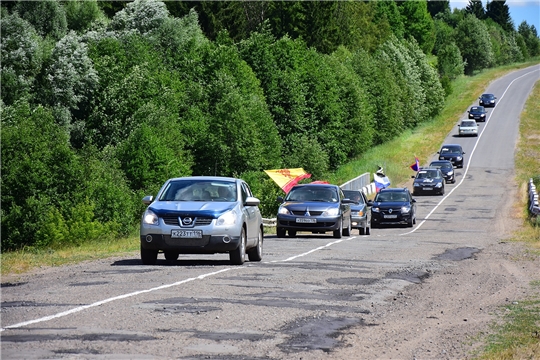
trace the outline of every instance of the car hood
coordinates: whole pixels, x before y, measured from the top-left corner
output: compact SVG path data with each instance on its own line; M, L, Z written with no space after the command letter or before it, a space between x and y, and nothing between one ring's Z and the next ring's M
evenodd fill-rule
M351 204L350 207L352 211L357 211L362 210L366 208L366 205L364 204Z
M438 183L442 182L442 179L416 179L415 181L414 179L414 184L424 184L422 185L432 184L434 185Z
M375 202L373 203L373 207L384 208L393 208L407 206L408 206L412 205L408 202L397 201L393 202Z
M193 201L159 201L152 203L149 207L149 209L156 213L158 216L166 214L170 215L173 214L182 215L187 214L194 215L217 218L218 217L225 212L231 210L236 207L236 202L215 202Z
M281 205L288 209L294 211L299 211L308 209L313 210L318 210L323 211L332 208L340 207L340 203L336 202L337 203L329 202L319 202L307 201L305 202L285 202Z

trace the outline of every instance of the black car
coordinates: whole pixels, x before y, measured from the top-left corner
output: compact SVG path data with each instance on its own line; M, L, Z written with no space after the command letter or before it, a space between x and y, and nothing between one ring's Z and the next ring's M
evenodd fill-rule
M416 200L412 198L411 194L407 188L386 188L380 190L376 195L372 203L371 212L371 228L376 228L386 224L389 225L406 225L411 228L416 222Z
M417 172L416 176L413 176L414 179L413 184L413 195L426 194L435 194L443 195L445 191L444 185L445 181L443 174L439 168L422 168Z
M353 201L345 198L343 192L339 186L330 184L304 184L294 186L290 191L285 198L278 197L278 200L281 204L278 209L276 231L278 237L284 237L287 231L290 237L295 237L298 231L307 231L316 234L324 234L325 232L332 231L335 238L340 238L343 236L350 236L351 232L351 205Z
M346 198L352 200L354 203L351 204L351 219L352 223L351 227L354 229L358 229L360 235L370 235L370 218L371 214L369 210L369 205L368 200L366 196L363 191L357 190L342 190Z
M439 152L437 152L439 155L439 160L448 160L455 166L459 168L463 168L464 161L463 156L465 153L462 148L460 144L444 144L441 148Z
M484 106L472 106L468 112L468 118L471 119L475 119L477 122L482 121L480 122L485 122L487 113Z
M497 97L494 96L494 94L486 93L484 94L482 94L479 98L479 105L486 107L495 107Z
M435 167L440 169L447 183L455 183L455 176L452 163L448 160L435 160L437 161L432 161L429 166L431 167Z

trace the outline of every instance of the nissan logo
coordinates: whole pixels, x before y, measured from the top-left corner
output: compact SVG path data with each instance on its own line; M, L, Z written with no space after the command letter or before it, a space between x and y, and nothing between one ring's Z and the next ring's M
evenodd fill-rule
M188 217L185 217L182 221L182 222L184 225L188 225L192 223L192 218Z

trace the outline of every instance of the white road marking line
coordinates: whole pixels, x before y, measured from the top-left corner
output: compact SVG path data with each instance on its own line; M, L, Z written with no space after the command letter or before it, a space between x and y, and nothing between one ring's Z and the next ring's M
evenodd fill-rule
M207 277L232 270L247 269L249 267L241 267L227 268L214 272L203 274L193 278L190 278L180 281L145 290L138 291L110 298L99 301L88 305L77 307L67 311L44 317L15 324L0 328L0 333L8 329L13 329L62 317L114 301L127 298L154 291L172 287L196 280L201 280ZM461 185L469 168L469 165L479 140L488 124L492 114L498 106L496 106L491 112L482 131L479 135L469 159L465 172L461 181L439 202L419 225L411 231L400 235L406 235L414 232L420 228L421 226L452 192ZM276 260L267 263L274 263L287 262L310 254L336 244L353 239L355 237L350 237L345 239L341 239L327 244L298 255L282 260ZM534 70L515 79L509 84L499 101L503 98L511 85L517 80L538 70Z
M510 82L503 94L498 100L496 105L490 113L481 132L478 136L472 151L468 158L469 158L465 171L460 182L446 195L442 198L439 202L428 214L414 229L410 231L405 233L399 234L399 236L407 235L413 233L419 229L437 209L464 181L469 170L470 164L472 160L474 153L483 134L489 123L490 119L492 115L498 107L498 105L514 82L521 78L531 74L540 70L539 68L520 76Z

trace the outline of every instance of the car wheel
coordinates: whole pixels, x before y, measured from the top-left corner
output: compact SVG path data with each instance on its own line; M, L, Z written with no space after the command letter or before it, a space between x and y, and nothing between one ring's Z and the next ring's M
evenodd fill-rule
M343 230L343 235L346 236L350 236L351 234L351 223L350 218L348 224L348 225L346 229Z
M297 231L295 230L288 230L289 237L296 237L297 233Z
M262 260L263 242L264 238L262 229L259 229L258 239L257 244L254 248L252 248L247 251L248 257L250 262L260 261Z
M146 249L141 246L140 250L141 258L142 261L144 265L155 265L155 264L157 260L158 250L148 249Z
M286 230L282 228L278 227L276 230L276 234L278 238L282 238L285 237L286 233Z
M370 227L366 225L365 231L365 235L370 235Z
M245 260L246 246L246 232L244 228L243 227L240 236L240 242L237 248L229 252L230 262L234 265L241 265L243 264Z
M444 185L441 190L440 195L444 195L445 191Z
M413 227L414 223L415 222L414 217L410 217L412 218L407 222L407 226L409 227Z
M342 237L342 219L340 219L340 223L339 224L338 229L333 231L333 237L338 239Z
M365 231L366 227L363 227L359 228L359 235L365 235Z
M178 258L179 254L178 252L170 251L165 251L164 254L166 260L169 261L176 261Z

